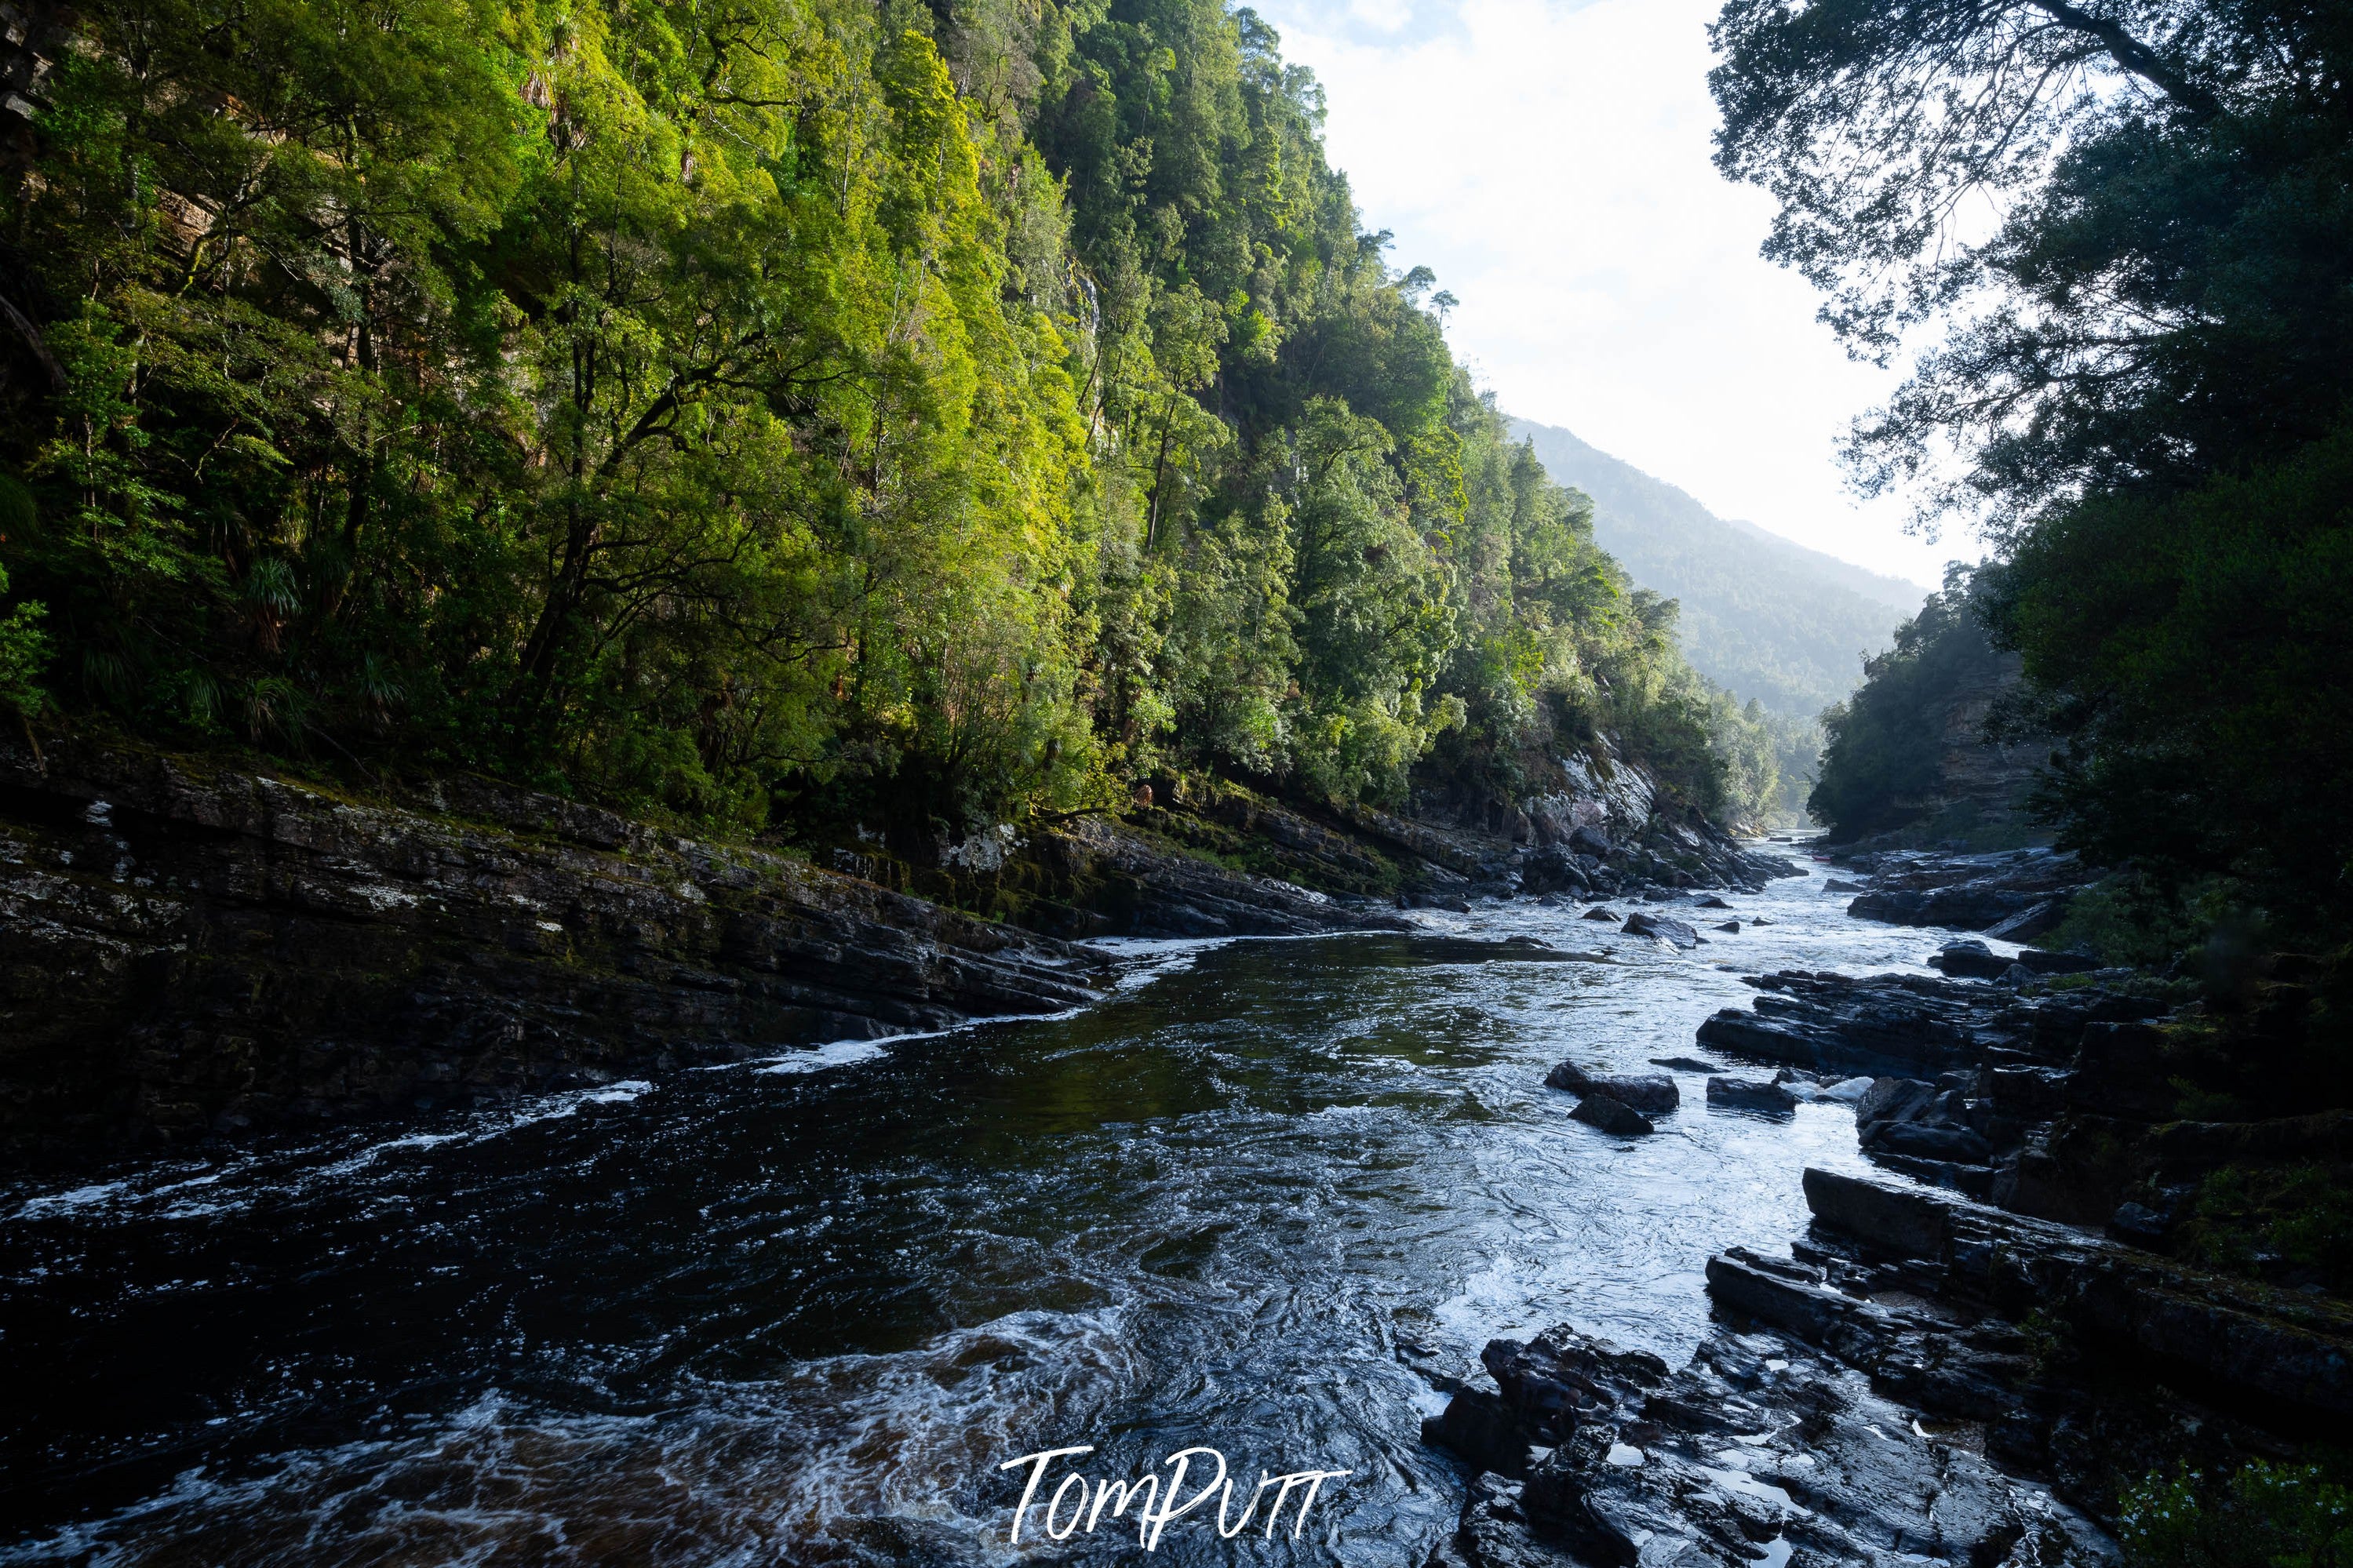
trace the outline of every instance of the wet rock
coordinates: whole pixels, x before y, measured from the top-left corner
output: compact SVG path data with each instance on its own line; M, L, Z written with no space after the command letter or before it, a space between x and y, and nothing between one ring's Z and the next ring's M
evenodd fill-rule
M1840 1075L1946 1069L1973 1062L1998 1036L1982 1009L1982 992L1973 984L1914 976L1883 976L1860 981L1835 974L1786 972L1755 981L1765 990L1749 1010L1725 1009L1701 1025L1697 1038L1704 1046L1769 1063Z
M1711 928L1725 932L1736 934L1742 930L1741 924L1737 920L1725 921L1717 924Z
M1995 979L2004 974L2015 961L1993 953L1984 942L1973 938L1947 942L1927 962L1930 966L1956 978Z
M1918 1436L1916 1413L1874 1391L1867 1375L1774 1333L1717 1328L1683 1368L1629 1364L1606 1346L1560 1328L1540 1337L1542 1359L1504 1340L1490 1347L1492 1359L1529 1363L1506 1406L1521 1412L1535 1454L1522 1480L1483 1475L1469 1489L1459 1529L1431 1562L1489 1568L1659 1568L1785 1561L1877 1568L1905 1556L1970 1564L2093 1565L2113 1562L2114 1547L2094 1525L2035 1482L2007 1477L1967 1447Z
M1655 1114L1674 1110L1680 1104L1680 1093L1672 1079L1663 1075L1619 1075L1588 1073L1572 1062L1563 1061L1551 1069L1545 1079L1546 1086L1582 1095L1603 1095L1638 1111Z
M2092 973L2101 966L2096 959L2080 953L2047 952L2025 947L2015 955L2014 962L2035 976Z
M2139 1359L2143 1375L2160 1368L2189 1374L2203 1400L2253 1418L2295 1424L2353 1412L2353 1308L2323 1299L2301 1298L2201 1270L2061 1225L1994 1209L1953 1194L1809 1169L1803 1184L1818 1226L1851 1236L1877 1256L1916 1258L1925 1268L1901 1271L1911 1290L1953 1304L1959 1323L1987 1313L2015 1321L2036 1310L2072 1326L2089 1354ZM1933 1349L1904 1337L1923 1332L1920 1322L1856 1303L1838 1308L1743 1279L1734 1288L1767 1304L1757 1311L1859 1364L1891 1366L1938 1359Z
M1722 1064L1685 1056L1650 1058L1651 1065L1680 1071L1704 1074L1718 1072Z
M1959 1089L1940 1089L1936 1085L1913 1079L1888 1078L1876 1080L1855 1105L1859 1142L1866 1152L1954 1164L1984 1165L1991 1159L1992 1144L1974 1122L1969 1100Z
M2057 927L2065 918L2069 901L2066 898L2053 898L2039 901L1986 929L1988 937L2009 942L2022 942L2033 941Z
M1585 911L1581 918L1590 921L1612 922L1618 922L1623 918L1614 911L1605 907L1595 907Z
M1521 860L1519 890L1526 894L1558 892L1580 896L1588 893L1590 884L1576 853L1566 845L1554 844L1529 850Z
M318 787L190 759L117 753L58 742L40 773L29 760L0 752L0 779L15 790L0 826L0 1138L19 1151L81 1142L181 1142L260 1132L292 1121L398 1116L775 1052L797 1045L936 1030L976 1017L1061 1011L1097 1000L1107 975L1096 952L940 907L769 851L669 836L572 803L454 780L438 812L353 799ZM102 866L64 866L55 847L97 830L81 819L90 802L107 802L105 832L129 847ZM122 857L136 858L136 881L111 879Z
M1706 1095L1709 1105L1750 1110L1784 1113L1793 1111L1797 1102L1796 1097L1783 1085L1774 1081L1713 1076L1707 1079Z
M1515 1479L1525 1474L1530 1441L1498 1392L1468 1386L1453 1394L1440 1415L1425 1417L1420 1427L1423 1443L1445 1447L1483 1469Z
M1724 910L1731 907L1720 897L1710 895L1694 900L1696 907L1711 909Z
M1955 855L1891 852L1875 857L1870 883L1849 907L1851 915L1894 923L1986 931L2088 883L2093 874L2073 857L2040 848L1993 855Z
M2118 1206L2107 1223L2107 1233L2120 1240L2154 1250L2162 1248L2171 1228L2171 1216L2157 1208L2137 1202L2127 1202Z
M1802 1187L1810 1211L1817 1221L1848 1236L1884 1256L1941 1260L1946 1256L1948 1206L1922 1191L1810 1167L1802 1173Z
M1695 948L1701 941L1696 930L1687 923L1670 917L1639 910L1627 918L1623 928L1627 934L1657 938L1681 949Z
M1580 1100L1570 1114L1574 1119L1612 1134L1621 1136L1638 1136L1651 1133L1655 1131L1651 1122L1641 1113L1608 1094L1592 1093Z

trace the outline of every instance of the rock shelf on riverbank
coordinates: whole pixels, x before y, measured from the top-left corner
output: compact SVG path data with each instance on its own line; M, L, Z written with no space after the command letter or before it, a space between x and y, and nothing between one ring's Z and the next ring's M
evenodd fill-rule
M1843 863L1869 872L1869 881L1860 888L1833 883L1833 890L1858 891L1848 910L1856 917L1898 924L1981 931L2003 940L2027 942L2057 926L2074 893L2094 879L2094 873L2073 856L2039 847L1994 854L1969 855L1915 851L1890 851L1854 857Z
M1760 993L1751 1010L1723 1010L1698 1030L1701 1044L1780 1068L1775 1080L1709 1079L1710 1103L1793 1109L1797 1098L1852 1100L1861 1149L1893 1173L1869 1178L1810 1168L1802 1180L1811 1224L1781 1257L1733 1247L1705 1265L1714 1323L1682 1370L1556 1327L1526 1342L1497 1339L1423 1435L1477 1468L1457 1531L1430 1559L1431 1568L1940 1560L1976 1566L2108 1563L2125 1491L2152 1474L2222 1473L2251 1459L2291 1458L2353 1415L2353 1309L2314 1281L2288 1287L2170 1255L2182 1197L2228 1162L2343 1161L2353 1147L2353 1111L2275 1116L2209 1123L2180 1117L2201 1028L2228 1027L2240 1053L2292 1062L2320 974L2312 960L2275 957L2230 992L2178 1008L2084 974L2038 991L1948 978L1792 972L1747 977ZM1563 1064L1577 1089L1607 1086Z
M1813 1226L1784 1258L1734 1247L1707 1265L1716 1324L1682 1370L1556 1327L1528 1342L1492 1341L1481 1357L1488 1378L1465 1383L1424 1434L1478 1468L1457 1532L1430 1560L1436 1568L1788 1561L1872 1563L1926 1558L1977 1564L2105 1563L2119 1489L2156 1467L2214 1465L2281 1453L2288 1434L2353 1409L2348 1316L2339 1306L2291 1299L2160 1261L2066 1227L2004 1214L1949 1194L1815 1170L1805 1176Z

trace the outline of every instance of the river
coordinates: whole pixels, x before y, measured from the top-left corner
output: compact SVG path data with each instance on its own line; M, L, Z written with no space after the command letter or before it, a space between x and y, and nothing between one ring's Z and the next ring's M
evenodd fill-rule
M1078 1466L1093 1477L1138 1475L1180 1447L1213 1446L1242 1474L1339 1469L1301 1532L1221 1542L1198 1514L1167 1527L1159 1559L1419 1566L1461 1507L1462 1473L1417 1435L1440 1397L1400 1355L1413 1348L1467 1373L1485 1340L1565 1321L1680 1361L1704 1330L1703 1261L1735 1242L1777 1250L1803 1227L1802 1167L1858 1164L1850 1110L1809 1103L1784 1119L1709 1110L1699 1073L1677 1072L1684 1106L1635 1143L1577 1124L1542 1075L1564 1056L1608 1071L1693 1054L1695 1025L1751 995L1741 971L1917 967L1930 937L1850 920L1816 869L1730 903L1770 921L1684 954L1525 900L1428 917L1427 935L1117 945L1119 994L1087 1012L676 1075L405 1131L349 1129L0 1191L0 1345L6 1352L3 1563L989 1563L1030 1554L1005 1542L1018 1488L1001 1462L1046 1447L1094 1445ZM1107 1522L1041 1554L1088 1562L1137 1553L1136 1533ZM1517 935L1603 960L1532 959Z

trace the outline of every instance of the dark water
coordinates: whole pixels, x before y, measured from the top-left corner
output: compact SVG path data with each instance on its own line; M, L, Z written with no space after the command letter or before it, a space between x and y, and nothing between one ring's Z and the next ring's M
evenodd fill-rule
M1929 951L1923 934L1859 924L1812 878L1733 903L1777 921L1683 955L1525 902L1432 921L1431 935L1129 947L1125 989L1089 1013L687 1074L397 1135L357 1131L0 1194L0 1349L7 1368L0 1562L132 1563L670 1563L1014 1562L1005 1539L1018 1487L1000 1462L1043 1447L1092 1443L1086 1474L1128 1478L1195 1444L1217 1447L1250 1486L1261 1471L1344 1470L1301 1534L1220 1541L1198 1513L1167 1526L1160 1558L1418 1565L1460 1508L1461 1474L1417 1436L1438 1396L1397 1352L1414 1341L1468 1368L1486 1338L1567 1321L1680 1360L1702 1331L1704 1258L1733 1242L1778 1248L1802 1226L1801 1167L1855 1162L1850 1112L1811 1104L1782 1121L1709 1111L1696 1074L1659 1136L1632 1145L1575 1123L1541 1076L1560 1057L1619 1070L1691 1051L1698 1021L1751 994L1726 968L1894 966ZM1045 1557L1134 1553L1136 1534L1107 1520ZM1529 962L1495 943L1512 933L1609 954L1607 962Z

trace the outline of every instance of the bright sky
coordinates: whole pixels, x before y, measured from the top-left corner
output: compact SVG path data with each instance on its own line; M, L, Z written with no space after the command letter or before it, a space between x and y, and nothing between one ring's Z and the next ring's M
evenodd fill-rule
M1712 60L1704 32L1720 0L1254 0L1261 14L1282 34L1285 58L1313 68L1326 89L1328 153L1350 178L1366 227L1395 231L1394 267L1429 266L1458 300L1448 336L1510 414L1556 426L1691 492L1720 516L1743 519L1859 564L1934 585L1947 558L1978 552L1953 532L1938 546L1905 534L1900 500L1858 509L1833 458L1837 437L1894 387L1894 374L1851 363L1814 316L1820 300L1809 284L1757 255L1774 209L1764 192L1726 183L1709 163L1715 114L1704 80Z

